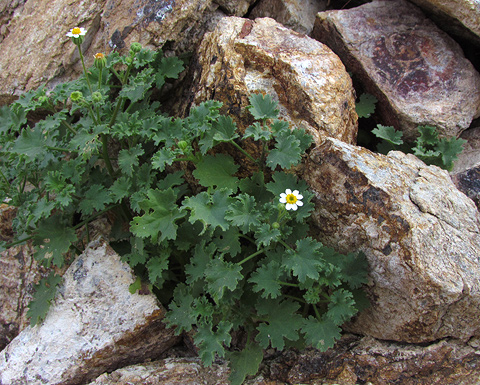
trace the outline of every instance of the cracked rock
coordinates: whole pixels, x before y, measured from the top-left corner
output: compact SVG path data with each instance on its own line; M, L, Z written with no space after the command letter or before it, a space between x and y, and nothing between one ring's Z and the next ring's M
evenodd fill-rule
M316 199L315 221L322 241L344 253L362 249L369 260L370 282L366 289L372 304L346 327L350 331L381 339L417 343L430 342L447 336L464 340L480 334L480 221L480 215L473 201L456 189L447 172L435 166L427 166L415 156L392 151L386 156L330 138L313 151L307 163L305 178L315 193Z
M249 104L248 96L254 92L266 93L279 102L280 116L294 126L303 128L310 132L318 142L322 136L332 136L352 144L356 139L358 118L355 109L355 95L351 79L339 58L326 46L306 36L293 31L269 18L261 18L254 21L235 17L226 17L221 19L213 32L206 34L197 52L196 61L192 66L195 70L189 94L193 96L188 105L183 106L185 110L206 100L214 99L223 102L222 113L229 114L236 122L241 132L252 123L252 118L246 108Z
M165 311L152 294L147 295L131 294L128 289L135 279L129 266L120 261L120 257L104 242L97 241L91 243L82 255L76 258L64 275L63 281L44 321L41 325L25 328L0 354L0 385L47 385L63 384L67 385L83 384L108 371L156 357L176 343L180 337L173 336L173 330L166 328L162 321Z

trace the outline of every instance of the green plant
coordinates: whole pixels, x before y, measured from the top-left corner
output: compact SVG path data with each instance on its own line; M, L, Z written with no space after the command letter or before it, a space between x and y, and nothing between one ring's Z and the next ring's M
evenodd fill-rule
M413 144L405 143L402 138L403 132L395 130L394 127L377 124L377 127L372 130L372 133L382 141L377 144L376 148L379 153L386 154L392 150L402 151L406 153L412 153L427 164L431 165L435 165L449 171L453 168L453 164L463 149L463 145L466 141L455 137L438 139L438 134L435 127L427 125L423 126L418 126L419 135ZM356 104L356 111L359 118L368 118L374 113L377 101L374 96L365 93L361 95Z
M414 145L405 144L402 138L403 134L401 131L396 131L392 126L383 126L379 124L376 128L371 131L382 140L377 146L378 151L385 154L392 150L399 150L408 153L412 153L429 165L435 165L449 171L453 168L454 162L463 149L463 144L467 142L462 139L453 137L448 139L444 138L439 139L438 134L435 127L427 125L418 127L419 135L415 141Z
M150 288L169 309L165 321L179 333L191 333L203 362L209 366L217 357L226 357L232 366L232 384L241 384L247 375L255 374L263 358L262 349L311 346L326 351L340 336L340 326L358 312L366 301L359 287L366 282L366 260L362 253L342 255L323 245L309 233L308 219L314 208L307 184L295 176L292 167L297 166L313 140L304 130L290 129L289 124L279 119L277 105L269 95L252 94L249 109L255 121L241 136L233 119L220 114L221 102L208 101L192 109L186 118L172 118L161 114L155 97L167 78L176 78L184 68L180 61L133 44L128 55L95 55L95 65L76 81L59 85L49 94L44 87L25 94L10 106L0 109L1 198L19 209L13 226L19 242L30 240L37 246L35 257L44 264L60 266L69 262L69 252L82 250L84 240L89 240L89 223L108 212L116 219L112 230L113 245L136 272L138 279L130 287L132 294L148 281ZM29 312L33 324L44 318L59 278L52 274L42 282ZM29 124L28 115L31 111L45 111L46 117L35 124ZM82 30L73 29L70 36L81 52ZM231 336L240 332L246 335L244 344L233 345Z

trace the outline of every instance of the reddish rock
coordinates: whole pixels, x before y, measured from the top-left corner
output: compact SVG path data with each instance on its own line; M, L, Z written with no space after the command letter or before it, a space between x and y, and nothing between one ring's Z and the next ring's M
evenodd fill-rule
M367 337L362 338L347 334L335 347L323 353L315 350L309 350L299 353L287 351L268 364L271 379L280 380L290 384L335 384L346 385L361 384L384 385L398 384L405 385L480 385L480 357L477 343L468 344L455 340L445 340L422 346L403 344L377 340Z
M416 126L425 124L436 126L441 137L457 136L469 126L473 118L480 114L480 76L465 57L459 45L430 21L418 8L404 0L377 1L347 10L322 12L318 14L312 36L326 44L338 54L349 70L359 77L369 92L376 96L379 101L377 107L384 124L403 130L405 139L413 139L417 134Z
M429 13L429 15L437 24L441 28L456 36L467 39L478 46L480 43L480 3L476 0L410 0L414 3Z

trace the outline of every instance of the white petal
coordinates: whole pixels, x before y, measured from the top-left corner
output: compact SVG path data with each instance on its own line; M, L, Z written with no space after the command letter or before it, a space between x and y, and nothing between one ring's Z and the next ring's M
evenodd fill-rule
M297 200L296 205L299 206L303 206L303 202L299 200Z
M299 200L303 199L303 195L299 194L296 195L296 196L298 200Z
M292 193L291 189L286 189L285 192L286 195L292 194Z
M286 203L286 197L282 197L279 199L280 203Z

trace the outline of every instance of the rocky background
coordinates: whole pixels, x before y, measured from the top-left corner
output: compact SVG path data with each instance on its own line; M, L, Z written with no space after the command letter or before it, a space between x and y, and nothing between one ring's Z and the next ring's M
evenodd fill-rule
M88 29L83 48L91 63L94 53L128 49L132 42L191 59L189 67L172 87L164 107L174 114L185 115L191 106L212 98L224 102L223 112L231 114L242 131L249 123L245 108L250 92L265 91L279 101L282 117L294 125L308 129L317 145L305 161L303 175L316 195L315 221L321 241L343 253L361 249L369 259L370 281L366 289L372 305L345 326L344 338L328 352L290 350L283 352L268 351L259 375L248 384L480 384L480 136L480 19L479 0L392 0L386 1L324 0L5 0L0 3L0 105L7 104L24 92L45 83L50 87L80 75L80 60L66 32L77 25ZM106 223L96 223L99 235L65 272L64 282L43 325L30 328L25 311L35 283L43 276L26 245L4 251L0 259L0 380L0 385L35 384L228 384L228 368L222 360L204 369L192 349L162 324L164 309L153 296L127 292L135 277L105 241ZM460 136L468 141L451 174L397 151L381 156L357 144L357 131L368 129L372 121L402 129L405 137L414 138L416 125L436 125L442 136ZM373 118L359 120L355 110L355 99L362 92L372 93L379 101ZM0 208L0 239L12 239L9 223L14 213L4 204Z

